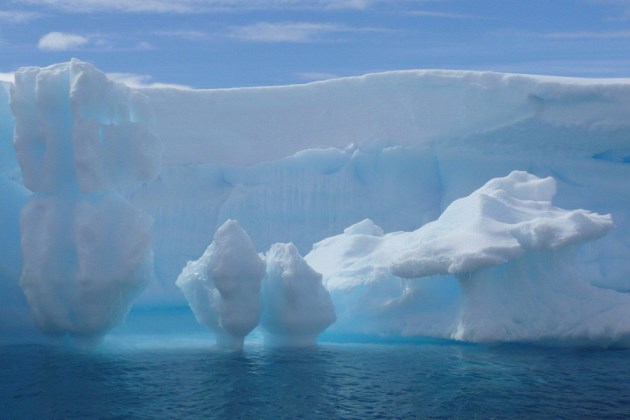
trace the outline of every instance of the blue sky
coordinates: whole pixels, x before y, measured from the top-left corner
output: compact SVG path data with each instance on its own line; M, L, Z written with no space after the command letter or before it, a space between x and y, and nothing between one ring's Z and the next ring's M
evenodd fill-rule
M0 0L0 72L9 72L26 65L45 66L75 57L95 64L99 69L131 82L146 84L160 83L212 88L288 84L389 70L433 68L493 70L511 72L596 77L630 77L630 0L242 0Z

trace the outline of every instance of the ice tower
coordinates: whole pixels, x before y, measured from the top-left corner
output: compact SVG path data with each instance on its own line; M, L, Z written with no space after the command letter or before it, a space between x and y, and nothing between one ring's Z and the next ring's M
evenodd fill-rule
M112 81L88 64L74 60L68 63L42 68L24 68L16 72L10 102L15 120L14 145L26 188L33 192L20 217L23 265L20 283L39 328L48 335L61 336L68 334L78 340L90 343L99 340L108 330L122 322L134 299L144 288L152 273L151 229L152 217L130 205L122 193L155 178L158 174L161 151L160 143L150 130L152 119L151 107L142 95Z

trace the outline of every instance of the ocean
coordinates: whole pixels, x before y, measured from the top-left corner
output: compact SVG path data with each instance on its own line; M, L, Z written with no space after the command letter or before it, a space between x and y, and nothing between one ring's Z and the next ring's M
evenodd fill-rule
M6 345L0 347L0 418L4 419L191 418L257 419L414 418L630 418L630 351L542 347L514 345L488 346L436 341L324 342L312 349L267 349L259 341L247 342L243 352L232 353L219 351L213 346L211 334L177 339L156 335L112 338L96 349L84 351L62 346L34 345Z

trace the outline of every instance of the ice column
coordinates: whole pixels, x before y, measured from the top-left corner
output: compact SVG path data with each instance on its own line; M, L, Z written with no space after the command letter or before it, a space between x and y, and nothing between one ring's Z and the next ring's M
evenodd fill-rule
M265 272L265 263L257 254L250 238L235 220L227 220L216 232L212 242L201 257L195 261L189 261L177 279L176 284L182 291L195 315L198 322L208 327L215 332L218 346L229 349L242 349L245 335L250 333L259 323L261 314L261 281Z
M286 346L307 346L316 344L318 335L336 320L335 309L328 291L322 286L322 275L311 268L292 243L284 244L278 243L273 245L266 255L267 267L267 272L263 282L263 294L265 305L261 325L265 332L265 340L268 344Z
M142 290L152 273L152 253L150 245L151 217L131 206L121 193L156 178L159 170L161 145L150 129L152 122L151 107L142 95L112 81L88 63L73 61L45 68L24 68L17 71L11 93L11 106L15 119L14 143L25 186L34 193L30 201L22 210L20 223L23 258L23 268L20 283L38 325L47 334L61 336L67 333L76 339L88 342L98 341L106 332L123 321L132 301Z

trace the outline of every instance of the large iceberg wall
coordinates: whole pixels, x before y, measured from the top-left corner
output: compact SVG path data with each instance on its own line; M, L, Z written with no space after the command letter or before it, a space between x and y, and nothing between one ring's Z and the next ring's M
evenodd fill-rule
M553 203L562 208L583 208L614 217L615 227L606 237L576 250L575 263L587 284L623 292L630 291L630 184L621 180L630 179L630 80L596 80L455 71L410 71L385 73L292 86L212 90L182 90L166 88L126 89L112 85L101 72L85 72L74 84L87 89L68 89L63 99L54 84L34 103L33 92L44 77L35 75L42 69L24 69L16 82L31 103L25 110L9 109L9 85L0 92L0 149L3 154L0 164L0 210L4 213L0 240L9 252L0 257L13 272L3 275L0 291L17 288L16 272L21 273L17 213L48 194L59 194L62 185L71 196L111 197L151 216L138 238L150 238L156 275L138 301L141 306L186 305L174 283L185 264L203 253L215 232L228 219L238 219L260 253L275 242L293 242L304 256L313 244L369 217L386 232L412 231L436 219L454 200L466 196L490 180L520 169L543 178L552 176L559 186ZM412 288L409 279L398 280L393 290L382 290L383 295L411 289L432 293L434 306L457 309L462 303L452 299L458 280L431 278ZM45 158L43 143L28 127L50 127L64 142L59 143L58 154ZM353 230L363 239L380 235L368 222ZM49 67L46 78L52 83L68 83L58 74L65 65ZM9 139L17 113L25 123L22 133L17 129L15 150ZM61 163L62 172L50 173L51 162ZM428 322L440 331L442 318ZM426 304L418 291L408 295ZM63 214L65 204L48 209ZM74 116L59 125L55 117ZM159 166L160 140L165 146ZM34 198L24 185L41 195ZM79 68L85 64L72 62L69 67ZM98 230L93 236L106 239ZM16 296L5 300L18 303Z
M613 215L618 228L595 246L585 248L581 259L594 284L629 291L630 255L630 183L617 182L630 177L630 80L594 80L462 71L408 71L377 74L294 86L213 90L144 89L156 113L158 130L165 143L164 167L159 178L133 195L130 201L155 217L156 270L164 288L173 296L172 279L177 277L182 266L202 253L215 230L228 218L238 219L260 251L277 242L293 242L306 254L313 243L367 217L387 231L412 230L438 217L453 200L471 193L489 180L519 169L544 177L553 175L559 186L555 202L563 208L585 208Z

